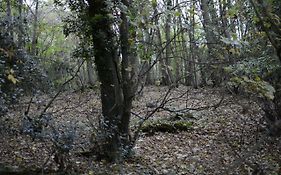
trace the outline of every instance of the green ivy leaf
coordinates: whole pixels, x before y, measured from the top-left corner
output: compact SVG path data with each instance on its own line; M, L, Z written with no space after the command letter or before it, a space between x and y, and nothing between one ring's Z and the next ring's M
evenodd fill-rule
M175 13L176 18L177 17L181 16L181 12L177 11Z
M14 84L18 83L19 81L19 80L15 78L12 74L9 74L7 77L8 81L9 80Z

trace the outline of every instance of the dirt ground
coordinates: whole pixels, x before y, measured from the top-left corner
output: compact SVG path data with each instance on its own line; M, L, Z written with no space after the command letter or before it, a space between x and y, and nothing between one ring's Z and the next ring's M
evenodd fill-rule
M204 88L200 89L193 89L183 86L174 89L167 95L168 87L146 87L141 95L135 99L131 124L132 133L141 118L147 116L160 104L164 97L168 99L164 107L160 109L145 122L168 119L177 115L183 115L187 113L193 115L190 119L193 123L192 129L184 132L169 133L157 132L152 135L148 135L141 133L134 149L135 154L128 160L115 164L110 164L103 161L96 161L91 157L83 157L80 153L90 148L89 138L96 129L101 115L101 106L98 92L94 91L64 93L56 99L54 103L48 111L51 115L51 123L61 133L75 130L74 145L66 159L69 166L69 171L73 174L87 174L91 175L102 174L161 174L165 175L190 174L243 174L248 175L267 174L276 175L281 174L281 142L280 138L269 137L264 129L262 117L263 114L258 104L251 100L250 96L234 96L221 89ZM37 170L34 174L54 174L59 166L55 163L54 146L48 139L33 139L28 135L21 133L23 115L28 106L30 99L25 97L20 103L14 106L7 116L1 118L0 135L0 167L4 165L17 173L23 170L31 172ZM29 117L36 117L43 110L50 98L45 95L34 97L29 113ZM49 133L48 127L44 132Z

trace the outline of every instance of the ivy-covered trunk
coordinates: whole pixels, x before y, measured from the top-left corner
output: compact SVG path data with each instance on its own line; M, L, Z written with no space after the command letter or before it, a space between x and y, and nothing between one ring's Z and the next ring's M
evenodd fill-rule
M277 56L279 60L279 69L273 72L271 78L270 76L271 81L270 83L274 86L275 90L274 99L273 101L265 101L263 109L265 113L265 116L268 122L270 134L277 136L281 136L281 21L280 23L281 17L281 12L280 14L281 6L281 0L274 0L270 2L265 3L260 0L250 0L250 1L258 19L257 25L264 31L273 47L275 48Z
M99 148L101 158L111 161L118 161L128 152L131 147L129 127L131 112L133 98L135 94L137 78L136 74L137 60L136 51L134 48L134 43L128 41L134 41L136 35L135 35L133 27L129 29L129 24L126 11L121 11L121 16L122 22L120 26L120 34L122 59L121 63L117 54L118 48L115 41L117 37L114 35L113 26L112 11L109 6L109 1L89 1L89 21L91 25L93 42L94 46L95 62L100 82L103 120L100 129L99 144L101 148ZM122 0L122 3L128 7L130 3L126 0Z
M99 79L101 84L100 86L102 107L102 112L103 118L100 130L101 130L101 139L99 140L101 147L100 154L104 157L101 157L110 161L117 161L120 157L120 135L118 127L122 115L123 105L123 95L121 87L120 73L119 73L117 52L114 40L114 34L112 28L112 19L109 18L111 13L105 1L93 1L89 0L89 20L91 23L93 43L94 43L94 50L95 62L98 74Z
M269 134L273 136L281 136L281 70L280 68L277 70L271 75L270 79L271 79L270 83L272 84L275 89L274 98L273 100L264 100L263 102L263 106L262 108L265 113L265 117L266 121L267 121Z

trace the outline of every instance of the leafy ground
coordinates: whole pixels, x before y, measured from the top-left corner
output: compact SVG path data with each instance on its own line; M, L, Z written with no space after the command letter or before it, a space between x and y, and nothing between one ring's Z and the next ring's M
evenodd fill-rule
M69 169L74 174L165 174L169 175L178 174L276 174L281 174L281 142L280 138L268 137L263 128L262 113L259 105L248 98L230 95L223 90L206 88L196 90L181 86L173 90L167 95L168 87L146 87L142 95L138 97L134 103L132 122L132 130L134 130L140 118L148 115L161 104L162 98L167 97L168 102L151 117L146 122L154 120L166 120L178 116L193 116L188 119L194 123L190 131L171 133L156 132L152 135L141 134L134 149L135 153L131 159L115 164L109 164L102 161L98 162L89 157L82 156L78 153L90 149L89 139L93 130L97 127L101 111L101 106L98 93L94 91L70 93L64 93L57 99L48 111L52 113L52 125L56 127L59 132L66 132L75 129L76 133L74 147L67 157L67 164L71 165ZM58 167L54 160L53 150L53 144L47 140L40 141L20 132L22 116L28 105L30 99L25 98L19 105L15 105L10 113L1 119L0 134L0 165L9 165L10 169L30 171L36 169L42 170L47 174L52 174ZM38 96L33 101L29 115L34 118L44 109L50 97L46 96Z

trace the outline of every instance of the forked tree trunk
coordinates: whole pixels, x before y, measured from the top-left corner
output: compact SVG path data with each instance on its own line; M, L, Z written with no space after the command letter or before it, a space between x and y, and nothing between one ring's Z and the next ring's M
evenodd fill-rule
M107 5L108 1L89 1L89 9L88 13L91 20L92 34L94 49L95 62L100 82L103 120L100 128L101 132L101 148L100 153L103 158L109 161L118 161L129 153L131 147L130 142L129 124L130 120L133 96L135 96L137 76L136 75L137 60L136 51L134 47L134 43L129 42L129 39L135 40L135 33L129 30L129 24L126 11L121 11L121 16L122 22L120 28L121 49L122 57L121 65L117 55L117 48L115 44L113 26L113 20L107 15L113 13ZM126 0L122 0L122 3L129 8L130 3Z

